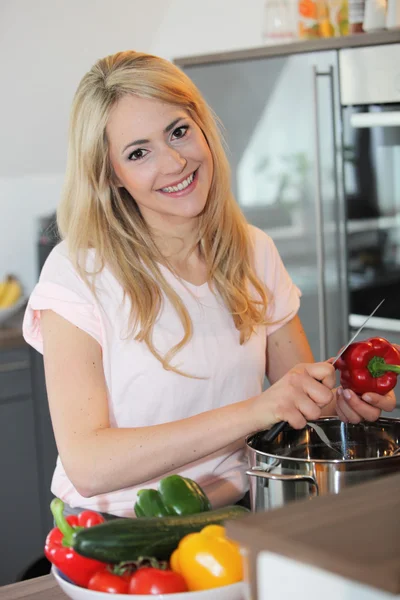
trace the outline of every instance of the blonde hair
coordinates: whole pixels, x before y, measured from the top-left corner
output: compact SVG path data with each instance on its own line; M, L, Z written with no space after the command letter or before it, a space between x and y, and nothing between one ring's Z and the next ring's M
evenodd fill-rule
M61 236L67 240L71 258L82 279L95 291L94 279L85 267L88 248L95 248L98 264L97 273L107 264L131 301L130 331L136 340L143 341L165 369L187 375L171 364L173 357L191 339L192 323L188 312L180 297L162 275L158 263L166 263L136 203L124 188L118 187L114 179L110 161L107 137L105 132L111 109L122 96L132 94L142 98L156 99L183 108L201 129L209 145L213 162L213 176L206 205L198 220L197 244L200 243L210 282L219 293L231 314L242 344L248 340L258 325L266 324L267 292L254 270L252 246L246 221L231 192L229 166L215 118L195 85L180 69L168 61L155 56L126 50L99 60L81 80L73 101L70 126L67 168L63 193L57 216ZM153 327L163 303L163 292L174 307L183 325L184 333L183 338L162 357L152 342Z

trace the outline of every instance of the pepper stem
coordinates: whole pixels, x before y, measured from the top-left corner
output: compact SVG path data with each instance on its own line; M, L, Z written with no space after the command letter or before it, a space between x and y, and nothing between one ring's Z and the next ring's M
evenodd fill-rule
M374 356L369 362L367 366L371 376L375 378L380 377L386 372L392 372L400 374L400 365L395 365L387 364L383 358L378 356Z
M64 515L64 502L58 498L54 498L50 504L50 508L53 515L54 519L56 525L63 535L62 545L68 547L72 546L73 536L78 529L83 529L80 527L72 527L68 522Z

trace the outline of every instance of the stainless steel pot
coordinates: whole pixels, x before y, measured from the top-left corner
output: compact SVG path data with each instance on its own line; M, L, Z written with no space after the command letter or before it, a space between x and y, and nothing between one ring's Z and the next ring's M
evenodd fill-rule
M263 441L263 431L251 435L246 439L250 468L247 472L250 478L250 497L252 511L263 511L282 506L293 501L331 493L338 493L348 486L400 471L400 454L392 455L400 446L400 419L382 418L373 423L345 424L335 417L328 417L315 421L324 431L334 447L340 450L342 457L323 442L312 428L308 426L301 430L296 430L287 425L272 443Z

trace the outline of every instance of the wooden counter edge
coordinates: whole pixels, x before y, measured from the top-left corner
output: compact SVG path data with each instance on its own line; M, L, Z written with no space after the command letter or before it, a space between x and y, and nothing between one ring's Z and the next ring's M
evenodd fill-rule
M58 585L52 574L0 587L0 600L18 600L22 599L33 600L65 600L67 597Z

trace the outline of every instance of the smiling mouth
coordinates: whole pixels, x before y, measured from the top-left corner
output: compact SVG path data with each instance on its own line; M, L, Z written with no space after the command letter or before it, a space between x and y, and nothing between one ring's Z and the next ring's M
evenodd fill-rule
M170 194L180 192L185 190L192 184L195 179L196 178L198 169L197 169L192 173L185 179L178 184L173 186L168 186L160 189L161 192Z

